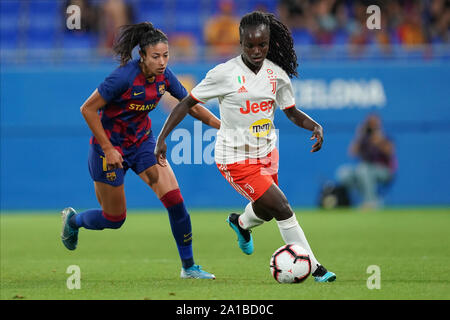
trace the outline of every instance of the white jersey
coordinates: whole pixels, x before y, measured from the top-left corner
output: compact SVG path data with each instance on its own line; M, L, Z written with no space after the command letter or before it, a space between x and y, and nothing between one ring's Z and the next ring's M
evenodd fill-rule
M219 99L221 126L217 136L215 150L215 161L220 164L229 164L251 158L263 158L275 148L277 137L273 123L275 110L277 106L282 110L294 106L295 102L291 82L285 71L270 60L266 59L257 75L244 64L241 55L222 64L218 65L209 71L206 76L191 92L192 97L202 103L214 98Z

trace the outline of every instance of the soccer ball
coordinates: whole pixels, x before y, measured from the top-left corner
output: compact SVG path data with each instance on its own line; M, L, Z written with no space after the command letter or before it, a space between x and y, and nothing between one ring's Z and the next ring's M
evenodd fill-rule
M308 252L300 246L296 244L287 244L277 249L273 254L270 260L270 269L274 279L280 283L299 283L304 281L308 277L311 272L311 264Z

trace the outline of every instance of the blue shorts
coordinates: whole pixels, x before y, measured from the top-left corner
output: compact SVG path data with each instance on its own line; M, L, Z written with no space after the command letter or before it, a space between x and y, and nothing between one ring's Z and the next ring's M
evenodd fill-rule
M151 133L148 138L137 148L136 147L127 149L123 149L124 154L123 157L124 162L122 163L123 169L120 168L112 170L107 169L105 156L101 148L98 144L91 144L89 149L88 162L89 171L92 179L95 181L104 183L113 186L119 186L123 184L125 175L128 169L130 168L137 174L139 174L148 168L156 164L157 162L154 153L156 142L153 135Z

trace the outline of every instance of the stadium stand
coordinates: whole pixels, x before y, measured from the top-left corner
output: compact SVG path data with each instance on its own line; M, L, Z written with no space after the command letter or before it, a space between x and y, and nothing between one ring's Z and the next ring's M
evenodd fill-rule
M448 59L449 53L449 1L441 0L424 1L406 0L385 2L379 1L383 14L383 32L368 31L364 24L367 14L364 10L367 5L364 0L353 1L341 0L328 1L262 0L234 0L235 13L238 17L252 10L263 10L274 13L289 26L303 59L361 59L412 58L427 59L435 57ZM0 5L0 33L1 57L4 62L23 62L30 58L43 59L48 57L89 59L98 54L100 59L106 54L95 49L102 45L101 26L91 26L87 29L68 32L64 22L67 17L65 7L72 1L34 0L1 0ZM218 12L220 1L196 0L116 0L123 1L130 12L131 22L151 21L169 35L174 50L190 56L190 59L204 59L208 51L203 49L205 45L204 30L205 21ZM85 3L93 10L92 14L97 15L92 21L101 23L102 13L101 9L105 1L99 0L73 1L73 3ZM86 9L83 8L82 19L86 19Z

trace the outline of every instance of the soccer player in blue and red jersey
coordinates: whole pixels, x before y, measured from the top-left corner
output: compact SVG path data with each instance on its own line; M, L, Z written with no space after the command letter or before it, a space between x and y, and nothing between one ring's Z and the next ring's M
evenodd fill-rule
M170 166L159 166L154 154L155 142L148 113L156 107L163 94L167 91L180 101L188 95L186 90L167 66L169 55L167 36L148 22L138 24L123 26L114 48L115 53L120 57L121 65L108 76L82 105L81 112L93 134L90 142L89 157L89 172L94 181L96 196L102 209L93 209L78 213L72 208L67 208L62 211L63 228L61 236L63 244L71 251L77 247L79 228L98 230L120 228L126 219L126 202L124 188L124 177L128 169L132 169L141 179L151 187L168 211L171 228L182 263L181 278L198 278L215 279L214 275L203 270L194 262L192 246L192 234L190 217L186 208L175 176ZM220 120L202 106L193 107L192 116L217 129L220 127ZM139 45L140 59L132 60L132 50Z

